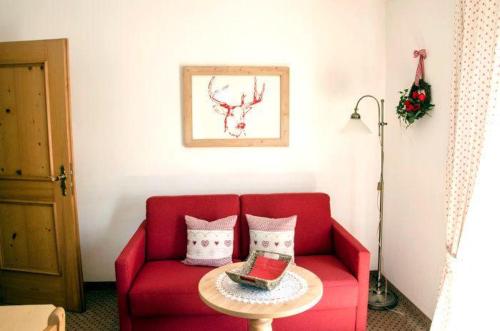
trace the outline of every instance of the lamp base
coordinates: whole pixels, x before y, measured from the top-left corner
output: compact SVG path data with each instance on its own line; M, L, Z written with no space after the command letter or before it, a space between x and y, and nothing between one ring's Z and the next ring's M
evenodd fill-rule
M396 295L392 292L388 290L387 291L383 290L369 289L368 305L369 309L376 310L387 310L396 307L398 303L398 299Z

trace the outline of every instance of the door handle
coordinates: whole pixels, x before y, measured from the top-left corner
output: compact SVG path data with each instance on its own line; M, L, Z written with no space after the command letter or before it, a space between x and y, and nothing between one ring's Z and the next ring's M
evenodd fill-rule
M53 182L59 181L60 182L60 186L62 193L63 197L67 195L67 188L66 181L68 178L68 176L72 174L72 171L66 171L63 164L60 167L60 174L56 176L49 176L49 179Z

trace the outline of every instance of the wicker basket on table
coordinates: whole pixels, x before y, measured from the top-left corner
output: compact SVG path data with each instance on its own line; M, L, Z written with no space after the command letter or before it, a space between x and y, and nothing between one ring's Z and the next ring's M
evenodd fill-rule
M259 250L254 250L251 254L243 266L244 267L234 270L226 271L226 273L229 277L233 281L241 284L248 285L267 290L271 290L275 288L279 283L285 274L286 271L289 267L292 260L292 256L278 253L270 252ZM256 260L258 256L262 256L271 259L280 260L285 262L285 266L279 276L273 279L267 279L249 275L253 268Z

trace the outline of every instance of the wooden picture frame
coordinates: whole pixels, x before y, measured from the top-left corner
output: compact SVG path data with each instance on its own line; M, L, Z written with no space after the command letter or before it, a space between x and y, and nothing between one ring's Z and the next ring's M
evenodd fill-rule
M183 82L183 111L184 143L185 147L229 147L288 146L289 142L289 67L262 66L187 66L182 68Z

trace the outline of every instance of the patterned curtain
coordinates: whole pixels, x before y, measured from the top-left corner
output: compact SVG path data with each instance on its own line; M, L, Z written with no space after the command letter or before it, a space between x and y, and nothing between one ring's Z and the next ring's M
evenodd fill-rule
M450 324L457 325L456 320L452 320L461 317L453 314L454 294L461 289L456 288L456 278L459 267L462 246L459 246L467 216L476 179L483 146L487 116L494 109L495 97L499 92L500 42L500 0L457 0L455 19L454 72L451 100L451 121L449 138L446 189L447 193L447 257L438 301L431 329L433 331L451 330Z

